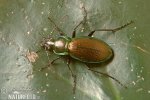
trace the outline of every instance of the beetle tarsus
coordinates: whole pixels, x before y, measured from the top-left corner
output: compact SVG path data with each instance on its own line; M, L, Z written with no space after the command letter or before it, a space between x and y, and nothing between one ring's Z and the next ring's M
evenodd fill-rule
M114 33L124 28L133 23L135 22L131 20L131 21L117 28L113 29L112 30L113 34Z

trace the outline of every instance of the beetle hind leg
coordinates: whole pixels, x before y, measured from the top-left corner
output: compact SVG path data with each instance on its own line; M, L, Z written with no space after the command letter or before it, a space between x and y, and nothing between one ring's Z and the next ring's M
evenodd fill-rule
M101 72L97 71L94 70L88 67L88 65L87 64L85 65L89 68L88 69L89 70L95 73L100 74L104 76L108 77L112 79L122 86L122 87L126 88L128 87L123 84L118 80L112 76L106 73Z
M93 34L97 31L110 31L114 33L124 28L133 23L135 22L131 21L119 27L111 29L98 29L91 31L88 35L89 37L93 36Z

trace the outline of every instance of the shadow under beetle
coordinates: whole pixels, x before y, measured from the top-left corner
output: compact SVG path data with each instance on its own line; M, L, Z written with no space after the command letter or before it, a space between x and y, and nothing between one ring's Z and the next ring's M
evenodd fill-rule
M114 33L117 31L122 29L123 28L124 28L134 22L132 21L126 24L116 28L112 29L99 29L91 31L88 35L89 36L84 36L76 37L76 29L77 29L79 25L83 23L83 21L80 22L74 29L72 33L72 38L68 37L65 33L60 30L60 29L50 17L48 19L52 22L57 30L58 31L59 31L60 36L56 39L54 39L50 37L47 38L42 40L41 46L45 48L47 50L52 51L57 55L59 55L59 57L50 62L50 64L46 67L41 68L41 70L42 70L49 67L49 65L54 63L54 62L62 57L67 56L67 65L70 71L74 81L73 82L73 93L75 93L76 83L76 76L71 69L69 65L70 65L70 62L71 58L72 58L85 63L86 66L87 64L88 63L101 63L106 61L112 58L113 56L113 51L110 46L101 40L96 38L92 37L93 36L95 31L110 31ZM127 87L120 82L120 81L106 73L96 71L87 66L88 68L88 70L90 70L96 73L98 73L108 77L114 80L122 86Z

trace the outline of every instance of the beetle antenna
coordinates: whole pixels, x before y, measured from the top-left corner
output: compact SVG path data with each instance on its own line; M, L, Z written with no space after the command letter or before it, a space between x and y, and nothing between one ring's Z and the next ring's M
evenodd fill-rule
M49 16L48 19L49 19L52 24L53 22L53 24L58 32L59 32L60 35L65 35L65 34L56 24Z
M93 70L88 67L88 70L92 71L99 74L103 75L112 79L125 88L127 88L127 86L126 86L120 82L120 81L106 73L101 72Z

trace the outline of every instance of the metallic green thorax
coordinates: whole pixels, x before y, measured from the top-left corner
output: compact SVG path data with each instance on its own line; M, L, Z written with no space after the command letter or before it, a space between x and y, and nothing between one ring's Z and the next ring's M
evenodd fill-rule
M72 39L66 36L62 36L60 37L56 40L55 41L53 47L53 52L58 55L68 55L68 44L71 40Z

